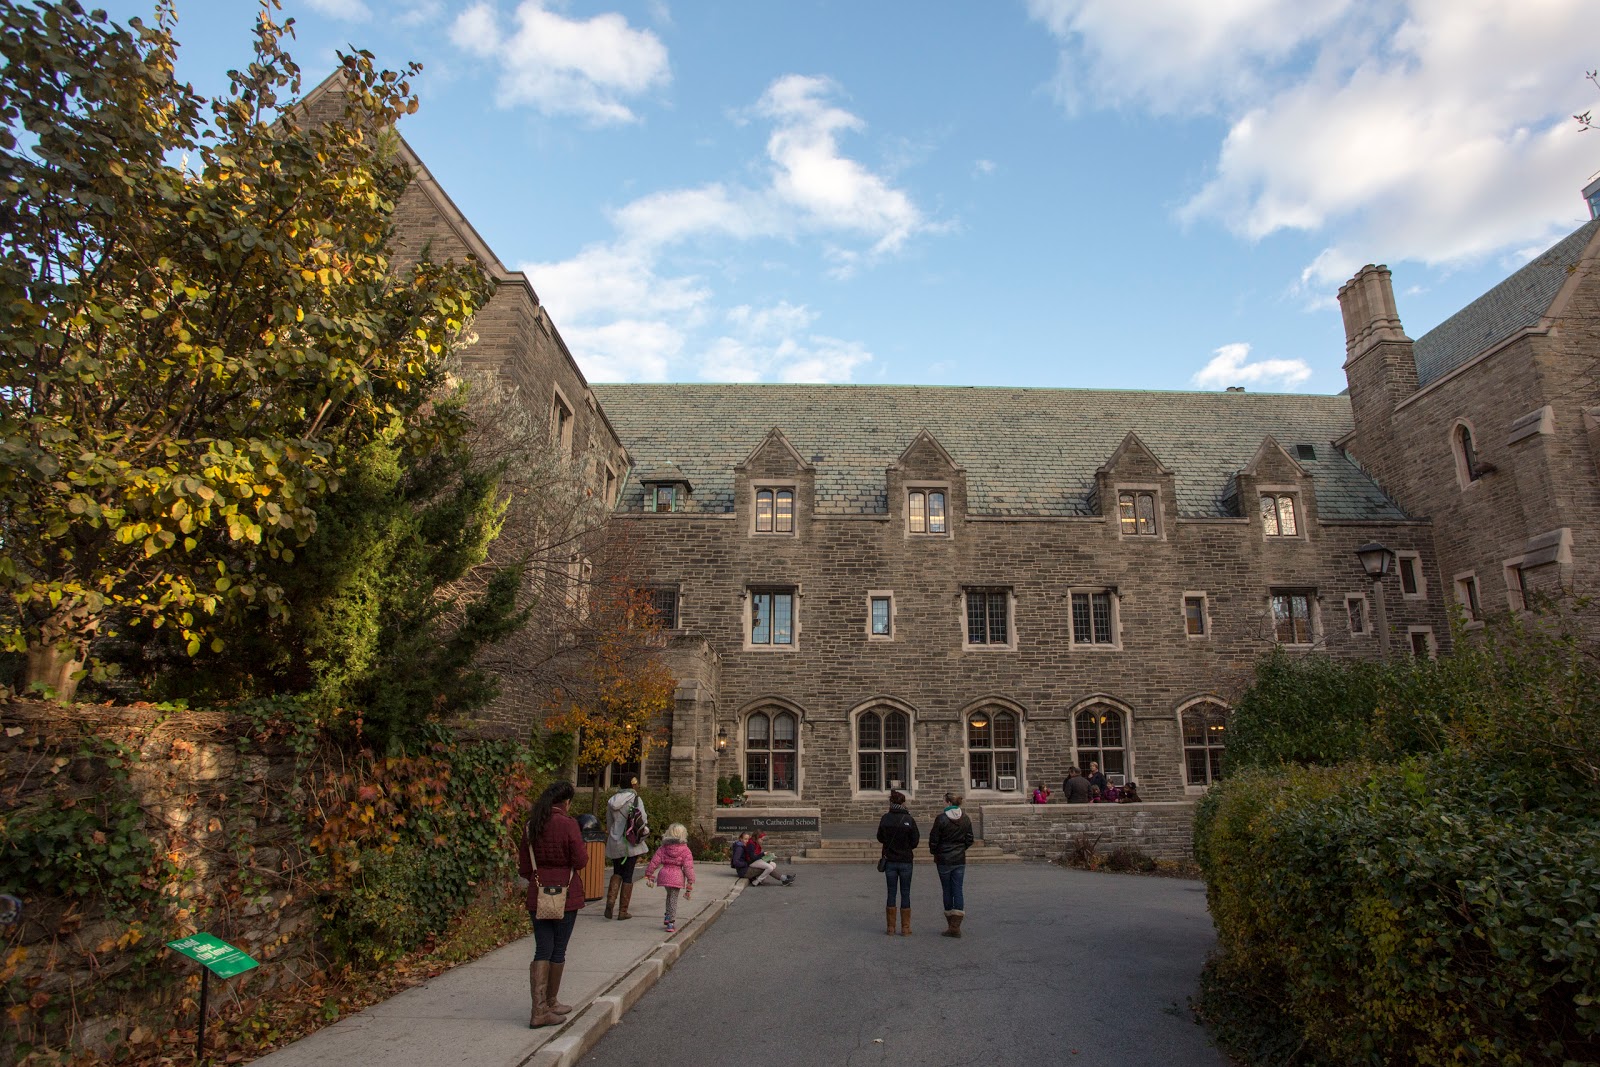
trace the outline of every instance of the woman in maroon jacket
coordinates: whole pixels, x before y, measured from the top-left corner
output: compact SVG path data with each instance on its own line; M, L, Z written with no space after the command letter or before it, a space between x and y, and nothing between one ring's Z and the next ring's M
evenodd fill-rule
M587 850L576 821L567 814L575 790L571 783L563 781L550 785L535 803L519 847L518 862L520 874L529 880L526 902L533 923L536 946L535 959L530 965L530 986L532 1001L529 1028L561 1024L572 1006L559 1003L558 994L564 968L566 948L575 923L576 912L585 905L580 873L587 860ZM564 885L568 887L563 920L534 919L538 887Z

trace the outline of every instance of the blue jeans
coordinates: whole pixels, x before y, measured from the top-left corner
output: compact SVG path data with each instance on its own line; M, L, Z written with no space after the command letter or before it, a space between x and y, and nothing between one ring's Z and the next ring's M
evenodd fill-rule
M963 889L965 870L965 865L958 866L936 866L943 892L944 911L964 911Z
M913 869L913 864L909 862L887 862L884 870L887 886L887 908L895 908L897 884L900 892L900 907L910 908L910 891Z
M553 964L565 963L566 949L574 928L577 910L567 911L563 920L533 920L534 935L536 943L535 962L547 961Z

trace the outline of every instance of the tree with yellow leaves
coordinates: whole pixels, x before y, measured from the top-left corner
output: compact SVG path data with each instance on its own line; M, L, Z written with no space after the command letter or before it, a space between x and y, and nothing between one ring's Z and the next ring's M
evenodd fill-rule
M669 710L676 681L654 653L650 637L660 627L647 593L616 579L601 582L590 600L587 636L563 686L552 693L547 705L546 727L575 736L575 762L580 769L594 772L595 783L590 810L598 809L600 776L610 764L637 760L642 764L652 749L665 743L657 720Z

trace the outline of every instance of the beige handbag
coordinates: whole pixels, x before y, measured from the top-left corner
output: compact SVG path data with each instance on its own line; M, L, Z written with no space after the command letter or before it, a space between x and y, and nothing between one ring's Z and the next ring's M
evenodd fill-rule
M532 884L537 891L536 902L533 915L536 920L563 920L566 913L565 905L568 892L568 886L541 886L538 879L539 871L531 840L528 840L525 832L525 843L527 844L530 863L533 868Z

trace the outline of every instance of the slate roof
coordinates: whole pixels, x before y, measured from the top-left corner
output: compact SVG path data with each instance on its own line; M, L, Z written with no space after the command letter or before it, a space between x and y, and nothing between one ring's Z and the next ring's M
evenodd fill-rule
M927 428L967 472L969 513L992 516L1088 516L1096 514L1091 502L1095 475L1130 431L1136 432L1161 462L1173 471L1180 515L1221 517L1232 513L1225 500L1233 475L1247 465L1269 433L1294 456L1297 444L1312 444L1317 459L1300 461L1314 478L1320 514L1326 519L1383 520L1406 517L1366 474L1330 443L1352 429L1351 405L1345 396L906 386L832 386L761 384L610 384L591 387L641 472L676 465L694 482L692 511L733 511L733 471L776 425L816 470L817 513L839 515L885 514L885 468L895 461L921 429ZM620 505L630 511L642 507L642 488L635 475L626 489Z
M1427 385L1523 329L1535 325L1543 317L1600 226L1600 219L1591 220L1414 342L1413 352L1420 386Z

